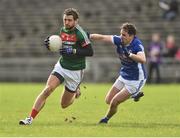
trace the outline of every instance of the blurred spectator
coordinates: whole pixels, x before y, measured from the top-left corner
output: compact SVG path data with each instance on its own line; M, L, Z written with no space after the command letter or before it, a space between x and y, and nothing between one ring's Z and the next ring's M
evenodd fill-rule
M175 58L180 61L180 49L179 47L176 53Z
M161 7L164 11L163 16L163 18L170 21L175 19L178 13L178 2L175 0L169 0L169 2L168 2L164 0L160 0L159 3L160 9Z
M152 79L153 72L155 71L156 75L156 83L159 83L161 78L160 77L159 64L160 66L161 61L162 51L163 47L164 47L162 42L161 41L160 35L159 33L155 33L153 34L152 35L152 40L148 47L148 55L149 67L148 72L149 70L149 75L148 82L151 83Z
M178 49L175 42L175 37L172 35L168 35L166 39L166 45L165 43L166 47L165 45L166 50L164 56L167 57L171 57L171 58L175 57L176 53Z

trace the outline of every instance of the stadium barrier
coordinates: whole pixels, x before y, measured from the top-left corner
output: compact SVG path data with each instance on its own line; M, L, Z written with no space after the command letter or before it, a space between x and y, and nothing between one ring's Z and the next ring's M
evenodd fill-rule
M48 76L53 68L55 63L56 63L58 58L52 58L42 57L36 58L30 57L27 57L23 58L1 58L0 63L0 81L3 82L44 82L46 81ZM113 82L117 78L119 74L120 62L118 58L104 57L95 57L87 58L87 67L85 71L84 82ZM180 61L169 58L165 58L162 62L162 63L160 67L161 79L162 77L162 83L176 83L180 82ZM155 77L155 75L153 75L153 80Z

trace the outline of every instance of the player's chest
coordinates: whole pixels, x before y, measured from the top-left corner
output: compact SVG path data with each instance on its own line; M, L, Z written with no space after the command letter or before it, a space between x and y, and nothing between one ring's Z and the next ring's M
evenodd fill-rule
M124 46L119 45L118 47L117 45L116 51L118 54L122 55L126 52L125 51L131 52L129 53L134 53L135 50L134 50L132 46L122 47Z
M123 62L132 62L132 60L130 58L126 57L125 53L125 49L123 48L121 47L123 46L118 46L120 47L117 47L116 51L117 51L119 59ZM133 53L132 50L133 52L133 48L130 46L125 48L127 49L126 50L131 53Z

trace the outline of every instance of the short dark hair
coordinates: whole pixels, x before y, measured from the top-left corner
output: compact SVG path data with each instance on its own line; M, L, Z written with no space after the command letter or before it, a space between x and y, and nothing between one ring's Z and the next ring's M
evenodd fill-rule
M65 8L64 14L67 15L72 15L74 20L77 20L79 18L79 14L77 10L73 8L67 8L66 10Z
M122 29L130 35L136 35L136 28L134 24L130 23L123 23L125 24L121 24L123 25L119 28Z

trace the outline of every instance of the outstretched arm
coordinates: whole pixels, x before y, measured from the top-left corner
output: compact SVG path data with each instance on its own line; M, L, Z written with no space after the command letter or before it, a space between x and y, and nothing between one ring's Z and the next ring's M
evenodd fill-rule
M112 43L112 35L108 35L96 34L90 34L90 39L93 40L97 40L107 42Z

